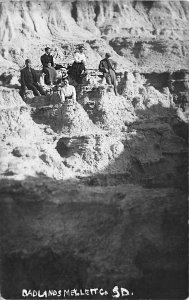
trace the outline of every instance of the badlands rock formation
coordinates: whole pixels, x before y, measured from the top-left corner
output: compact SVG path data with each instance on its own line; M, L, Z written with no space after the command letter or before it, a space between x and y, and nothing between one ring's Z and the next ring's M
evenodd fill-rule
M112 291L115 286L127 288L130 299L185 299L187 295L187 175L188 105L189 11L189 2L182 1L22 1L15 0L0 2L0 36L1 42L0 65L0 196L0 244L0 283L2 297L6 299L22 299L22 289L42 291L61 290L63 299L65 289L80 289L101 288L107 291L107 295L86 296L85 299L112 299ZM79 44L84 44L86 49L88 76L83 85L76 85L77 103L67 102L61 103L58 91L48 92L47 96L34 97L32 92L28 90L23 100L19 93L19 77L26 58L30 58L36 71L41 69L40 58L46 45L51 45L56 63L72 63L74 52ZM118 96L114 95L113 87L103 84L97 71L99 60L109 51L117 64ZM55 292L53 297L49 293L49 298L59 298ZM126 79L124 71L129 71ZM73 295L67 295L71 300Z

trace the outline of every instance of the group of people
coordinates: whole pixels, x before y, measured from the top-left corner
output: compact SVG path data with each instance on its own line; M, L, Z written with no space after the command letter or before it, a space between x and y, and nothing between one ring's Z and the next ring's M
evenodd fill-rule
M67 70L67 75L62 78L61 82L65 87L64 96L62 95L66 99L72 95L72 99L76 98L75 88L70 85L69 84L68 76L74 79L76 83L81 84L86 73L86 58L84 52L84 47L80 46L77 52L75 53L74 62ZM24 95L26 88L33 91L34 96L46 95L46 93L42 86L39 83L39 77L36 72L31 66L31 60L26 58L25 63L25 68L21 70L21 95ZM63 66L55 63L51 54L51 50L49 47L45 47L45 53L41 57L41 62L43 67L41 72L45 75L44 78L44 83L47 85L54 85L57 81L57 70L63 68ZM103 77L107 84L112 84L114 87L114 91L117 96L117 89L116 78L115 65L111 58L110 54L106 52L105 58L100 61L99 67L99 71L103 73Z

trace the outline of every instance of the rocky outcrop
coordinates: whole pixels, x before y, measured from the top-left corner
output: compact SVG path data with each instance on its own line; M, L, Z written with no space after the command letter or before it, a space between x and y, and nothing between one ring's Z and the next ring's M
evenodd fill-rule
M1 129L0 134L1 145L0 164L1 179L4 176L14 176L21 179L27 176L36 176L36 174L42 174L52 177L58 178L69 177L71 173L64 165L58 153L54 150L52 134L45 133L43 128L34 123L30 115L30 109L25 104L17 92L11 93L11 90L6 90L2 95L10 96L6 102L6 108L4 108L4 102L5 97L1 99L3 106L0 110L0 125ZM45 155L53 158L48 162L42 159ZM15 104L15 96L18 101ZM17 103L16 107L12 106Z
M0 109L6 109L6 108L10 109L14 109L16 107L22 107L26 106L25 102L23 102L23 101L20 95L19 96L19 91L17 90L4 87L2 88L0 88Z
M130 37L133 36L139 36L145 38L160 35L163 37L172 36L183 37L187 32L189 16L188 11L188 4L186 1L180 2L158 1L131 1L127 2L117 1L105 1L107 2L95 1L85 2L84 4L80 1L76 1L72 3L72 15L78 24L83 28L90 30L94 30L94 28L98 28L103 35L121 35Z
M10 154L16 156L20 163L27 157L32 157L41 161L41 166L45 163L48 168L53 165L52 172L53 176L60 178L65 176L64 171L65 166L77 174L86 174L98 172L127 174L125 182L141 182L140 177L143 173L143 178L153 185L164 185L169 186L173 183L179 186L185 186L185 169L176 184L179 169L185 165L187 150L186 146L187 124L186 118L177 116L174 102L168 86L161 92L146 83L146 79L137 72L134 77L131 73L127 77L127 81L123 75L120 82L119 91L122 95L115 96L112 86L100 84L100 79L96 82L96 86L92 85L83 86L78 89L77 98L78 102L66 101L62 104L57 93L51 95L35 97L28 102L32 107L31 113L34 123L31 119L28 108L15 109L15 113L9 109L2 111L2 120L6 131L3 139L5 144L10 143L12 150ZM157 164L165 167L158 175L154 175L154 169ZM20 110L24 112L16 119L15 114L20 114ZM12 133L13 121L16 131ZM40 172L38 165L35 172ZM183 153L182 159L178 157ZM26 138L23 145L22 140ZM21 103L25 103L20 99Z
M164 37L167 35L174 37L183 37L187 32L189 17L187 1L178 1L174 2L168 1L142 1L131 1L123 3L122 1L108 1L104 2L98 1L77 1L63 2L59 1L55 3L51 1L17 1L13 2L4 0L1 4L1 40L6 43L14 39L17 35L19 30L25 36L29 34L32 37L43 36L47 38L60 30L69 34L74 34L74 30L77 28L78 36L90 31L93 35L106 34L121 34L125 36L134 36L139 35L146 37L160 35ZM13 16L16 12L16 18Z

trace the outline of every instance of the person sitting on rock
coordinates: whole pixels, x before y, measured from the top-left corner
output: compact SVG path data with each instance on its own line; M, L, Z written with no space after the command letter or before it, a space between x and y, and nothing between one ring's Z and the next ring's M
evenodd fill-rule
M99 67L99 71L103 73L103 77L105 78L107 84L111 85L111 83L114 87L114 91L116 96L117 94L117 88L116 73L114 67L114 63L111 58L111 54L110 53L106 53L104 59L100 61Z
M68 76L67 76L62 79L63 86L60 87L60 94L61 102L70 101L76 102L76 92L75 87L69 84L69 81Z
M48 67L49 63L50 63L50 64L53 68L54 66L53 56L49 53L51 53L51 49L48 47L46 47L45 50L45 55L44 53L41 57L41 62L43 66L43 68Z
M30 59L26 59L25 62L26 67L25 68L21 70L21 93L20 91L21 96L23 96L25 92L26 88L33 91L34 96L45 95L46 95L45 91L43 89L40 84L39 84L37 80L37 76L36 71L32 68L31 67L31 61Z
M43 66L43 67L47 67L47 66L50 62L51 66L52 67L56 69L54 70L59 70L63 68L63 66L58 64L56 64L54 63L54 59L52 55L51 54L51 48L47 47L45 48L45 52L41 57L41 62Z
M85 47L81 46L79 47L79 51L76 52L74 58L74 63L72 65L71 69L69 70L69 74L78 84L82 84L83 77L86 75L86 67L85 69L86 62L86 58L84 52L84 48Z
M41 56L41 62L43 66L43 70L42 70L45 75L44 80L45 84L49 85L53 85L56 81L57 75L55 67L54 69L55 63L54 65L53 57L50 53L51 48L47 47L45 49L45 54Z
M56 70L52 67L50 63L48 63L47 68L46 66L43 70L44 75L45 73L44 79L44 83L47 85L52 85L56 83L57 78L57 74Z

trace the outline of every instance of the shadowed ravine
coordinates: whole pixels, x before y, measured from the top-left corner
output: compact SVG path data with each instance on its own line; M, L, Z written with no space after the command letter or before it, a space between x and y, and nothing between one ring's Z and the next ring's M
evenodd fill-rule
M127 184L108 187L89 187L79 184L55 182L46 178L42 179L39 186L39 180L28 179L24 182L3 182L1 210L2 244L1 252L2 268L1 272L2 294L5 298L20 298L20 293L23 288L34 290L64 289L101 287L110 291L116 285L124 287L133 292L136 298L161 298L186 297L187 285L187 224L186 195L184 191L171 188L146 188L139 185ZM8 188L11 183L12 189L11 194Z

